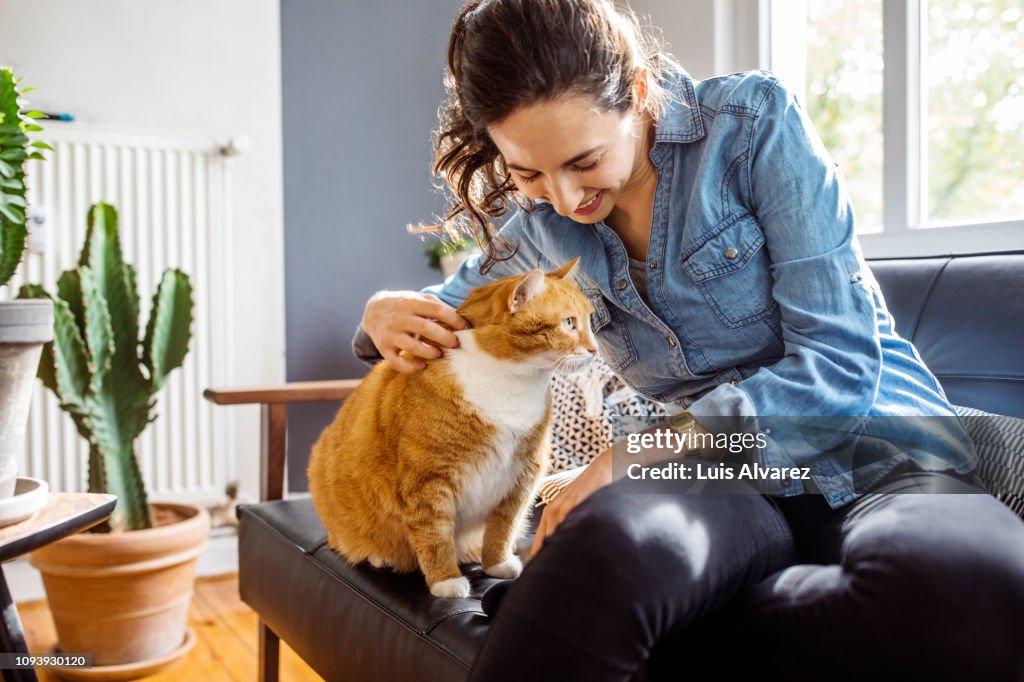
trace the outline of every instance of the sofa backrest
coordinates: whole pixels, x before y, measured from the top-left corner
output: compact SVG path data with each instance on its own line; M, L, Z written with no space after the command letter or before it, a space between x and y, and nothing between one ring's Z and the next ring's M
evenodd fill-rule
M925 362L939 380L952 403L1000 414L1024 417L1024 251L1006 253L901 259L876 259L869 262L895 321L897 332L914 343Z

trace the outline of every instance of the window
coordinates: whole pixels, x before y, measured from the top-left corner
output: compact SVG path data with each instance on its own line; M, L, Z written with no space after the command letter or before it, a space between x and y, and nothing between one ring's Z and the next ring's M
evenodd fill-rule
M968 219L1024 216L1024 19L1020 0L993 0L968 2L961 0L929 0L924 11L922 78L925 88L923 112L926 123L925 158L926 224Z
M902 245L875 255L1024 248L1024 14L1020 0L763 0L767 42L761 61L796 92L846 179L863 243L892 245L897 237Z

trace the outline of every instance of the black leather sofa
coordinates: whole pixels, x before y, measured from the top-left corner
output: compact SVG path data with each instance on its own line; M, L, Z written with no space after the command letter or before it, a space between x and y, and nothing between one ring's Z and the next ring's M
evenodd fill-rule
M264 498L272 501L240 507L239 578L241 598L260 615L261 680L277 679L279 636L328 681L452 681L464 679L487 633L489 624L479 600L495 581L477 568L468 571L474 590L468 599L447 600L430 597L419 574L398 575L364 566L349 566L325 545L325 533L308 499L282 500L285 406L298 401L344 399L356 382L317 382L259 391L207 391L207 397L221 404L260 403L265 419L263 466L265 477ZM1024 330L1024 252L875 261L871 263L901 334L912 339L954 403L1001 414L1024 416L1024 354L1019 349ZM637 679L647 679L642 668Z

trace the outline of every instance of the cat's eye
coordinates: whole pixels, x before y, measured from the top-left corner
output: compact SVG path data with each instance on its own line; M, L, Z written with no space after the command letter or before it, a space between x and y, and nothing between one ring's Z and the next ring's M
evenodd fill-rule
M562 324L563 330L570 332L577 330L577 319L574 317L569 317L562 320Z

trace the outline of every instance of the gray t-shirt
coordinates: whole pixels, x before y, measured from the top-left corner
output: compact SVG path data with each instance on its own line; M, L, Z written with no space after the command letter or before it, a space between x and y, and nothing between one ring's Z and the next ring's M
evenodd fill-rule
M638 292L645 303L648 302L647 287L646 262L630 258L628 266L630 276Z

